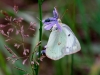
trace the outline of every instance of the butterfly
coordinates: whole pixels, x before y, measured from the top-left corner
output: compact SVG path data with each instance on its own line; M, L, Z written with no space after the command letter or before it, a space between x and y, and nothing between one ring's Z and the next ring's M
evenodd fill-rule
M61 19L60 21L58 13L55 7L54 8L53 13L53 17L50 17L42 21L44 26L44 29L47 30L52 30L49 37L47 44L45 48L46 48L45 53L47 57L53 60L57 60L65 56L65 55L69 55L77 52L81 50L81 48L80 44L78 40L72 31L69 26L61 22Z

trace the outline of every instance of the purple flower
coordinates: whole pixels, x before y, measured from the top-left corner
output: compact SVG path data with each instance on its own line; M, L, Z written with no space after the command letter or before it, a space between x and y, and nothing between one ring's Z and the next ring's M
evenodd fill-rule
M41 50L41 54L44 55L45 55L46 51L47 50ZM37 55L39 55L39 52L37 52Z
M57 26L57 30L60 30L61 32L61 26L59 24L58 20L59 16L58 18L58 13L55 7L54 8L53 13L53 17L47 18L47 19L42 21L44 25L44 29L46 30L50 30L55 24Z
M57 11L55 7L54 6L53 14L54 18L58 19L59 16Z

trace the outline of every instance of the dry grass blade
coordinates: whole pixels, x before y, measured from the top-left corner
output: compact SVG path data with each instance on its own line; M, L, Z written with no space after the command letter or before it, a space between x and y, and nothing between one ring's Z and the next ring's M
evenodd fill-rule
M28 73L28 72L21 68L15 66L13 67L17 69L25 72Z
M14 57L18 57L17 56L10 48L5 45L4 47L7 49L10 54L14 55Z

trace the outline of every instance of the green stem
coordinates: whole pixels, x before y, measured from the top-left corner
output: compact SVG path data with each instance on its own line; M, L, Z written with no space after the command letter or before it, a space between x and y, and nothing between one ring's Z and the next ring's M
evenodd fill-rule
M43 40L42 39L42 1L40 0L38 0L39 10L39 16L40 22L39 35L39 41ZM36 65L36 73L34 74L38 75L39 65ZM41 55L41 44L39 47L39 57L38 55L39 59ZM40 60L38 60L38 63L40 63Z
M42 7L41 0L38 0L39 9L39 13L40 23L39 36L39 41L43 40L42 39L42 10L41 5ZM40 57L41 45L39 47L39 57Z
M74 27L75 29L75 9L76 3L75 5L75 0L73 0L73 18L72 16L73 22L73 28L75 31ZM71 57L71 74L69 75L73 75L73 71L74 61L74 54L72 54Z
M71 71L70 75L73 75L73 68L74 60L73 59L74 55L72 53L71 58Z

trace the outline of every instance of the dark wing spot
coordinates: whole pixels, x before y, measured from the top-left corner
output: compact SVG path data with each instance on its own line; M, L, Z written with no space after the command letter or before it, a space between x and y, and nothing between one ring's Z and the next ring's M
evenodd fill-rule
M62 43L58 42L58 46L59 45Z
M50 22L50 19L49 18L44 21L46 22Z
M67 35L70 36L70 34Z

